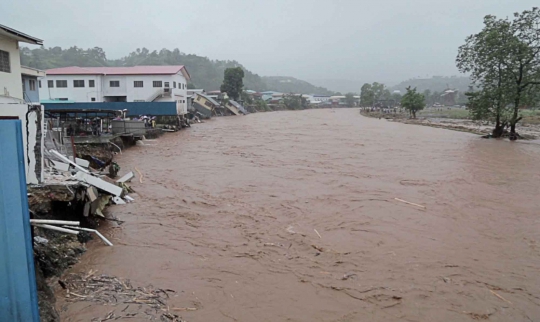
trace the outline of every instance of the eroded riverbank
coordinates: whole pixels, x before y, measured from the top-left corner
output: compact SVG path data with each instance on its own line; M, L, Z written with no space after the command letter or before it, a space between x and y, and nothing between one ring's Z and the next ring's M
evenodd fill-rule
M483 136L490 135L494 129L494 124L487 122L477 122L468 118L468 111L460 109L451 109L447 110L426 110L419 114L416 119L411 119L407 113L383 113L379 111L370 112L366 110L360 112L363 116L388 120L389 121L398 122L406 124L425 126L475 134ZM536 111L528 111L530 115L526 116L524 120L518 124L518 132L522 139L535 140L540 138L540 128L539 117L536 115ZM452 116L460 116L458 119Z
M132 181L137 194L135 203L111 208L111 212L125 223L108 231L115 247L108 247L95 243L72 272L87 272L92 269L101 273L130 279L133 285L172 289L178 292L168 300L171 308L197 308L179 313L188 321L454 321L486 319L493 321L533 321L540 318L539 198L540 149L535 144L482 140L471 134L403 124L362 117L355 108L254 114L244 117L215 119L181 132L165 136L151 145L134 147L118 158L125 169L137 167L144 174L143 183ZM106 316L107 312L124 309L127 305L105 306L89 302L66 302L59 289L58 307L63 321L85 321ZM396 198L419 204L424 208L400 202ZM146 320L141 314L129 320Z

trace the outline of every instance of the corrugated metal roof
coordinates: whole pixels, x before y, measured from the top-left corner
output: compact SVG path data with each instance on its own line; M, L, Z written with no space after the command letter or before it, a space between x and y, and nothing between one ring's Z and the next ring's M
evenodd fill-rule
M8 34L13 37L20 41L24 41L25 42L34 44L41 45L43 44L43 40L33 37L21 32L6 26L2 25L0 25L0 30L3 30L4 33Z
M46 113L50 110L78 110L85 114L85 110L93 110L97 109L106 110L128 110L127 116L150 115L157 116L172 116L178 114L176 106L176 102L83 102L68 104L60 104L56 101L55 103L44 103Z
M19 321L38 322L39 318L36 279L32 246L32 241L25 174L24 145L23 146L21 120L0 120L0 165L0 175L2 179L0 183L0 313L0 321Z
M199 93L194 93L203 97L209 101L213 104L217 106L221 105L220 104L212 98L206 95Z
M234 106L241 112L244 114L247 114L248 113L246 109L240 104L237 102L233 100L228 101Z
M74 66L50 69L46 71L47 75L173 75L183 71L187 74L187 78L190 78L186 68L182 65L175 65L173 66L144 66L122 67L82 67Z

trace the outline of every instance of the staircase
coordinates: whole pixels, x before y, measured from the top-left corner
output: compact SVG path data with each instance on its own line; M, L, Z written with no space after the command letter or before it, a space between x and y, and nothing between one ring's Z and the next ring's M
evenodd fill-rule
M172 95L172 89L170 88L160 88L145 101L149 102L153 102L159 98L164 97L171 97Z

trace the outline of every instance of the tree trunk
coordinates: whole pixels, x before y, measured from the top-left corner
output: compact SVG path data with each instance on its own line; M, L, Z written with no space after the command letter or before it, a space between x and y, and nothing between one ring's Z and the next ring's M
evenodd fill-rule
M501 127L500 120L500 108L497 108L497 112L495 124L495 128L492 131L492 137L497 138L501 137L504 129Z
M514 135L516 134L515 127L516 129L516 125L521 119L521 117L518 117L519 106L520 102L520 97L521 91L518 91L517 96L514 103L514 108L512 118L510 121L510 133Z
M412 114L412 118L415 119L416 119L416 111L415 110L411 110Z
M498 122L492 132L492 137L495 138L499 138L503 135L506 125L507 124L503 125L499 123Z

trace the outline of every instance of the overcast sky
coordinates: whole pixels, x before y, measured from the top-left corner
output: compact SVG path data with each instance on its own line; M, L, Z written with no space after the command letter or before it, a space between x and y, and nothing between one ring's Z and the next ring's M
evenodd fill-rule
M477 32L482 28L482 20L485 15L492 14L502 17L540 5L540 0L354 0L347 1L329 0L250 0L246 1L196 0L184 1L128 0L38 0L0 0L0 23L42 39L46 47L67 47L75 45L84 48L98 46L104 48L109 58L119 58L138 48L146 47L150 49L178 48L182 51L221 60L237 60L250 70L261 75L291 76L307 80L342 79L361 81L398 81L420 76L445 75L458 75L454 61L457 51L467 35Z

